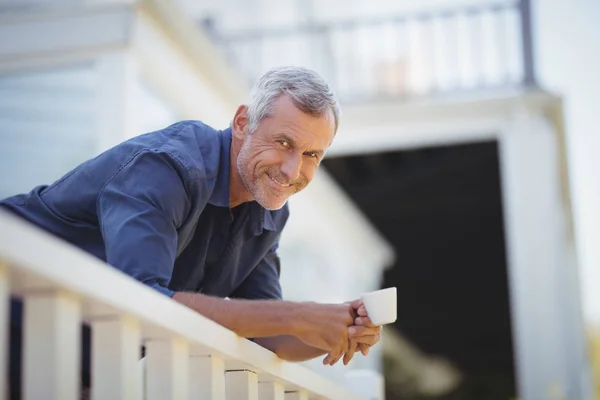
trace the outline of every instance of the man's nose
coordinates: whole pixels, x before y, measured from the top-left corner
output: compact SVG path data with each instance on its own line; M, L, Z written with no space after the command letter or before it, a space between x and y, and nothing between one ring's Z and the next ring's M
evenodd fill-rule
M281 167L281 172L287 177L289 181L288 183L292 183L297 181L300 176L302 165L302 155L290 154L282 164Z

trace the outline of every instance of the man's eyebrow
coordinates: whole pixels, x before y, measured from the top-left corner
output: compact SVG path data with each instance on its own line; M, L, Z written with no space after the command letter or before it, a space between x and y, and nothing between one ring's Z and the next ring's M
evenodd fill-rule
M288 135L284 133L279 133L278 138L285 140L291 144L289 145L295 146L295 142L293 138L292 138ZM316 149L312 150L308 150L304 152L307 153L313 152L321 156L325 153L325 150L321 149Z
M280 133L278 136L278 138L285 140L291 144L293 147L295 144L295 143L294 139L289 136L288 135L284 133Z

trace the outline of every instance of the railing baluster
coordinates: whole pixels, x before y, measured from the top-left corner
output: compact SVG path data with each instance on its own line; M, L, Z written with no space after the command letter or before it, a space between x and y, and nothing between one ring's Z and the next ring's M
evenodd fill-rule
M167 340L151 340L146 343L146 389L145 391L147 400L188 400L189 359L188 342L181 338L174 337Z
M190 359L190 394L189 399L216 400L225 400L225 369L223 359L213 356L192 356Z
M285 392L283 384L281 382L273 381L268 382L259 382L258 387L258 396L260 400L285 400Z
M299 390L301 391L286 392L285 395L285 400L308 400L309 398L308 393L303 390Z
M477 11L472 12L467 14L467 26L471 51L470 52L471 57L470 61L472 65L473 83L475 87L485 88L484 60L484 50L490 51L490 46L485 47L483 36L483 14Z
M500 9L494 19L495 21L495 35L497 42L497 56L499 72L499 84L509 85L510 83L508 60L510 55L509 48L507 41L507 36L508 26L507 19L508 11L505 9Z
M94 321L92 325L92 398L96 400L104 400L121 399L126 400L139 398L139 378L138 363L140 356L140 329L138 321L132 318L124 317L118 317L113 319Z
M8 266L4 262L0 260L0 400L4 400L8 392L7 375L6 369L8 356L7 346L9 338L9 333L8 329L9 325L9 304L10 300L9 289Z
M257 375L255 372L247 370L238 370L234 371L226 371L226 400L258 400L258 384Z
M23 387L25 400L75 400L79 398L80 358L81 329L80 320L80 304L76 296L63 291L28 292L24 297L24 328L23 351L24 374Z
M526 86L536 86L534 55L533 41L531 19L531 7L530 0L520 0L519 5L521 29L522 46L521 47L523 54L523 84Z

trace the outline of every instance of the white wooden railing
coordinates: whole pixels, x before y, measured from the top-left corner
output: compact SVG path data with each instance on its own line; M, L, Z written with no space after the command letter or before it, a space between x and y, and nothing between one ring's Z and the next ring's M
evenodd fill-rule
M380 387L372 381L363 385L354 374L347 387L343 387L302 366L282 361L271 352L145 286L78 249L0 209L0 329L0 361L8 358L8 304L11 295L22 298L24 303L22 386L25 400L76 400L79 396L81 322L88 323L92 329L92 400L143 399L150 400L185 399L338 399L381 398ZM146 348L144 376L140 373L140 346L143 342ZM5 380L0 379L0 399L8 393ZM4 361L0 363L0 377L5 377L8 363ZM365 392L368 385L375 388Z

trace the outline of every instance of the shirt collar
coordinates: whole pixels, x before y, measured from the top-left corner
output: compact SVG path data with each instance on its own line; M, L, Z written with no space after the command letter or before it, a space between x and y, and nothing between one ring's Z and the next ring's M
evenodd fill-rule
M208 203L218 207L229 207L230 203L229 189L230 177L230 150L232 137L231 136L231 127L225 130L220 132L220 143L221 147L220 150L219 165L216 182L211 196Z
M276 225L273 219L272 211L267 210L261 207L263 211L262 225L264 229L272 231L276 231L277 229Z
M232 134L231 127L220 132L220 141L221 147L220 152L218 173L214 189L209 201L210 204L219 207L230 207L229 187L230 179L230 151L232 139ZM276 231L277 228L273 218L272 212L262 207L257 202L253 201L248 204L251 211L250 216L254 234L261 234L263 230Z

